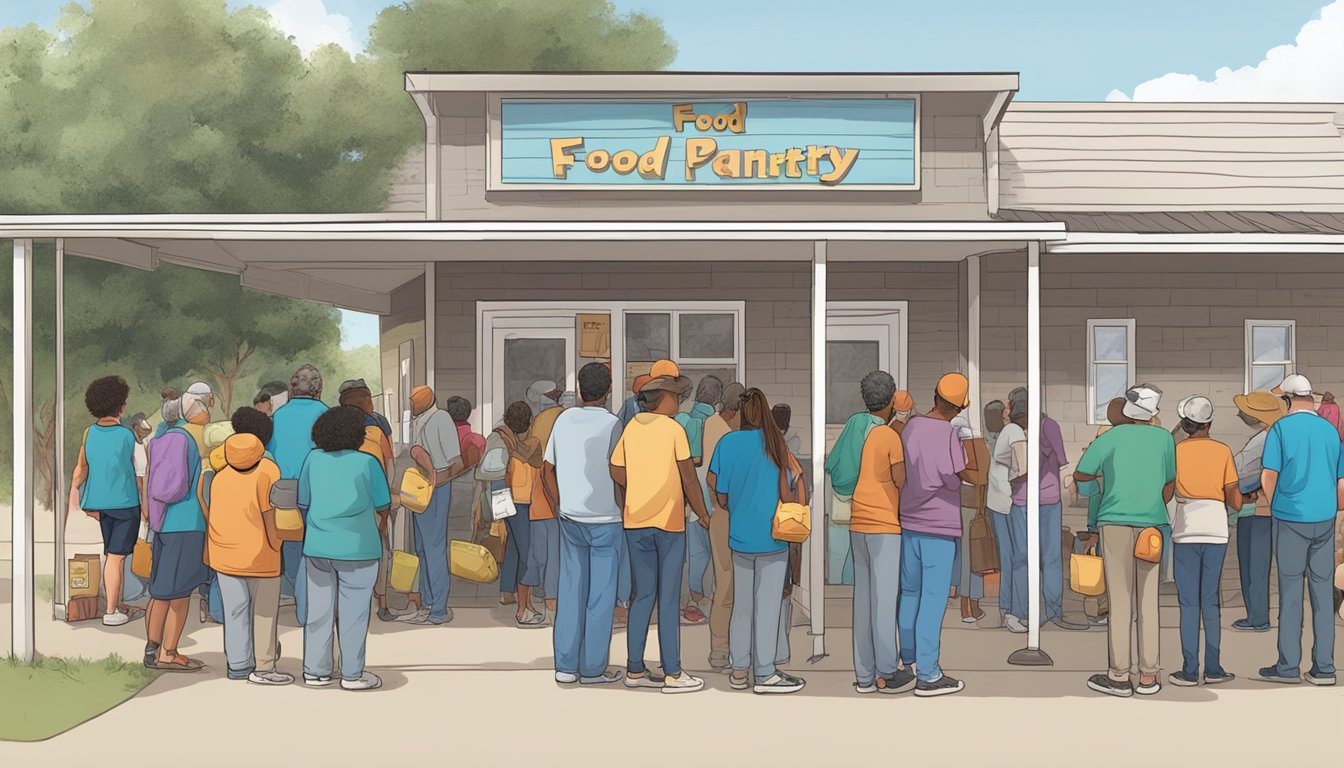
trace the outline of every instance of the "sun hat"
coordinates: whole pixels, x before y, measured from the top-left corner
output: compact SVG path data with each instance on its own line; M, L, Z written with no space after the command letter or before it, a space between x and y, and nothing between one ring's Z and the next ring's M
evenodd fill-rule
M632 393L637 394L645 384L652 379L652 376L648 374L641 374L635 378L632 384Z
M948 373L941 377L936 386L936 394L955 407L964 408L969 405L969 381L965 376L959 373Z
M1309 397L1314 395L1312 386L1309 380L1304 376L1300 374L1289 374L1279 386L1270 391L1275 395L1287 395L1301 397Z
M1124 406L1123 413L1126 417L1140 421L1150 421L1159 414L1159 405L1162 394L1161 390L1153 385L1145 384L1140 384L1129 388L1125 394L1126 402Z
M1214 406L1211 400L1203 395L1192 395L1182 400L1178 405L1177 412L1180 417L1196 424L1208 424L1212 422L1214 415Z
M639 392L667 391L672 392L680 397L688 395L692 387L691 379L680 374L680 370L675 362L668 360L659 360L652 365L650 373L652 378L640 388Z
M1271 426L1286 413L1283 401L1269 391L1257 390L1244 395L1237 395L1233 397L1233 402L1240 412L1257 420L1266 426Z

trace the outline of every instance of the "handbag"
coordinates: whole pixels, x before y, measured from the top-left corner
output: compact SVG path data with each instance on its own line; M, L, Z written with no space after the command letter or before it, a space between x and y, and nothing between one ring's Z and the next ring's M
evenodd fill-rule
M152 571L152 546L149 540L148 522L142 521L138 537L135 543L131 559L131 571L138 578L145 580L150 578Z
M497 521L514 516L517 512L511 489L506 487L490 491L492 519Z
M304 537L304 522L297 505L298 480L278 480L272 484L269 499L275 510L275 519L278 538L282 541L302 541Z
M399 592L408 593L414 592L417 586L420 561L418 556L402 550L394 550L391 554L391 565L388 576L390 588Z
M836 525L849 525L852 515L852 496L846 496L832 492L832 503L830 517L830 523Z
M1137 536L1134 549L1134 557L1142 561L1155 564L1161 562L1163 547L1163 538L1161 532L1156 527L1148 527L1141 530Z
M476 583L490 583L499 579L499 564L484 546L461 540L452 540L450 544L450 572L452 576Z
M402 476L398 494L401 505L415 513L423 513L429 506L433 491L433 487L429 477L423 470L414 466L406 469Z
M778 541L790 543L801 543L807 540L811 531L811 511L808 506L788 499L796 498L792 483L786 482L786 470L781 467L779 476L780 484L780 498L772 522L772 537ZM787 475L792 479L792 472L788 470Z
M1070 585L1072 590L1079 594L1090 597L1096 597L1105 594L1105 582L1103 564L1103 559L1096 555L1096 548L1095 544L1082 554L1070 554Z
M987 514L981 509L972 520L969 529L969 535L970 569L973 573L982 575L998 571L1000 567L998 555L998 547Z

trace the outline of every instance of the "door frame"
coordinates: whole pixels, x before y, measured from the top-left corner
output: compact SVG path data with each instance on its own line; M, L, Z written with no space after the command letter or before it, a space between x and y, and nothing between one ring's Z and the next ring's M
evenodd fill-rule
M576 386L577 372L574 365L577 351L577 336L574 318L557 315L555 317L533 318L524 323L514 324L512 317L506 324L494 326L489 340L491 361L490 382L490 397L481 401L481 412L486 424L493 424L503 417L502 409L496 418L495 395L501 392L504 376L502 355L495 357L496 348L502 349L503 343L512 336L517 337L553 340L557 339L565 342L565 381L556 383L568 392Z

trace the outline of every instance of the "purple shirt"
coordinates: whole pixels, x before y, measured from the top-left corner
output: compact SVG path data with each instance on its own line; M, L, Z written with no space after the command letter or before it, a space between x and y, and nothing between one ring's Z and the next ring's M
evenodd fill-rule
M917 416L910 419L900 434L905 451L906 485L901 489L899 517L902 530L912 532L959 538L962 533L960 506L962 480L957 474L966 468L966 454L955 426L948 422L925 416Z
M1039 503L1043 505L1060 503L1062 498L1060 474L1062 467L1068 464L1060 427L1057 422L1048 416L1044 416L1041 423L1040 446L1041 457L1040 462L1040 496ZM1025 507L1027 502L1026 495L1026 484L1023 480L1014 483L1012 501L1013 505Z

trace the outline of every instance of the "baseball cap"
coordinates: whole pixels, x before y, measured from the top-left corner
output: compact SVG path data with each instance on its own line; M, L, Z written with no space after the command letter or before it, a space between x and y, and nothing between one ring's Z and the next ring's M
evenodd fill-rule
M360 378L361 379L355 379L347 380L341 383L338 390L338 394L342 394L354 389L369 389L364 379Z
M1313 395L1313 389L1309 380L1304 376L1300 374L1291 374L1284 379L1280 386L1270 391L1277 395L1287 395L1303 397L1308 397Z
M675 378L681 376L679 366L671 360L664 359L656 362L651 366L650 375L654 378L659 378L666 377Z
M1178 415L1182 418L1198 424L1208 424L1212 422L1214 414L1214 405L1208 397L1201 395L1193 395L1182 400L1178 405Z
M936 386L936 393L953 406L960 408L966 408L969 404L969 381L965 376L959 373L949 373L941 377Z
M1128 389L1125 394L1126 402L1123 409L1123 413L1126 417L1141 421L1152 420L1158 413L1162 391L1154 386L1146 384L1139 384Z

